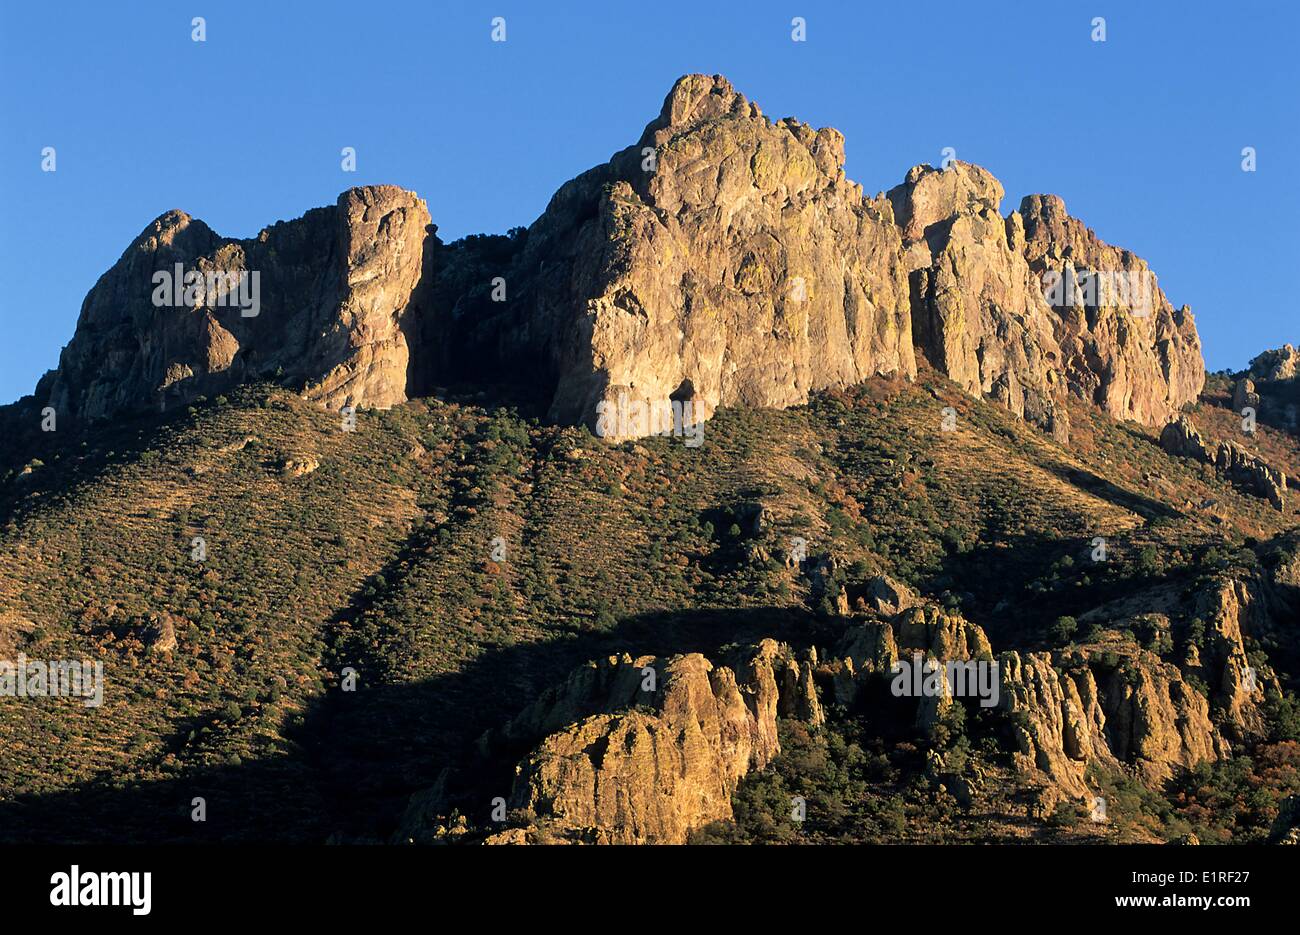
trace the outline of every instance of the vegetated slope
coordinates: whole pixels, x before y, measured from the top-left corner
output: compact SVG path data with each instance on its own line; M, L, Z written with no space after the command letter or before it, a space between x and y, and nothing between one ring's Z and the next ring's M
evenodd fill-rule
M479 755L474 744L587 661L617 653L710 655L769 636L794 646L831 645L845 626L835 595L884 572L984 629L996 651L1146 643L1170 659L1188 640L1165 647L1145 633L1060 623L1123 597L1193 589L1207 573L1249 577L1270 560L1271 539L1296 525L1295 505L1282 514L1193 463L1163 453L1152 430L1114 422L1082 405L1071 411L1072 441L1068 448L927 370L917 383L881 378L786 411L720 409L697 449L667 437L607 447L580 428L548 426L480 398L426 399L344 421L279 388L259 384L177 414L116 424L77 437L14 431L0 503L0 615L5 657L102 659L106 701L97 710L68 699L0 699L0 836L10 840L385 840L396 830L411 795L438 785L475 840L495 797L508 795L513 763ZM1014 761L1005 725L988 713L923 734L887 705L834 706L820 729L783 718L784 754L736 791L735 821L699 831L700 837L742 840L1065 839L1111 834L1149 840L1198 827L1202 834L1261 836L1296 777L1291 710L1272 682L1268 726L1237 745L1227 768L1146 786L1120 772L1094 780L1123 805L1103 829L1067 802L1053 809ZM1224 807L1187 812L1210 795L1231 795L1259 780L1249 753L1262 741L1258 761L1273 772L1249 814L1224 826ZM820 590L792 557L801 541L809 556L836 556L833 587ZM1292 690L1294 645L1250 645ZM792 788L813 802L806 824L795 828L786 814ZM930 754L945 757L945 781L934 781ZM206 822L192 821L196 796L205 799ZM193 560L194 537L203 537L207 556Z
M1264 395L1264 404L1255 406L1257 419L1253 432L1245 432L1243 415L1234 407L1234 383L1248 375L1249 370L1235 381L1222 374L1210 374L1200 401L1191 414L1193 422L1210 438L1232 440L1268 464L1285 472L1292 490L1297 489L1296 482L1300 475L1300 425L1296 421L1296 414L1300 401L1300 380L1294 379L1272 383L1259 383Z
M695 415L707 419L716 406L782 407L806 403L814 391L855 385L873 374L911 375L926 361L974 395L990 398L1061 439L1069 438L1066 397L1156 427L1195 400L1205 378L1200 343L1190 308L1172 306L1143 259L1097 238L1054 194L1032 195L1003 215L1003 187L987 169L957 161L913 167L900 184L873 198L845 176L846 139L832 127L816 129L791 117L774 121L720 75L692 74L678 79L637 141L561 186L529 228L442 244L426 205L416 194L388 184L349 189L334 204L269 226L248 240L226 239L180 209L150 222L85 297L73 337L33 395L67 424L174 407L256 380L272 380L331 406L388 407L447 383L523 383L554 422L599 428L599 414L628 400L690 400ZM626 412L604 435L645 437L653 427ZM1293 365L1279 356L1267 373Z

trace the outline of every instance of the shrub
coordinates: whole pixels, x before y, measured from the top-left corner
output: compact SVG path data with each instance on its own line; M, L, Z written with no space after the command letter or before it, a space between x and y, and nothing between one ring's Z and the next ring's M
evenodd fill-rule
M1078 621L1073 616L1059 616L1049 631L1049 636L1056 643L1065 644L1071 641L1079 629Z

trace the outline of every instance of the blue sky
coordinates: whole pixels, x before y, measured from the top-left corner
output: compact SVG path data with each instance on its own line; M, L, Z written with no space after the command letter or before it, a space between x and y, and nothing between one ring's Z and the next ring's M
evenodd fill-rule
M679 74L722 73L769 115L837 127L847 136L848 174L870 192L890 188L916 163L939 163L944 146L991 170L1007 189L1004 214L1029 192L1053 192L1102 237L1148 258L1173 302L1193 306L1210 369L1241 366L1260 349L1300 340L1300 307L1287 287L1300 250L1297 95L1300 5L1290 2L879 3L751 2L736 5L664 2L229 2L32 3L0 0L0 402L28 393L71 336L83 296L149 221L169 208L183 208L226 236L250 236L274 220L293 218L355 184L394 183L421 193L444 239L532 223L559 184L636 140ZM493 16L506 17L507 42L489 41ZM343 146L357 148L358 172L340 170ZM1244 146L1256 147L1258 172L1240 171ZM207 42L191 41L191 17L207 20ZM39 170L45 146L57 148L57 172ZM1106 17L1107 42L1090 41L1094 16ZM807 21L807 42L790 41L793 16Z

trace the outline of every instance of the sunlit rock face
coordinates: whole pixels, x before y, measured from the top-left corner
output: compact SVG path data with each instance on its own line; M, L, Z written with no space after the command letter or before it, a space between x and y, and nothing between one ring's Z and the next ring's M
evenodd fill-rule
M75 336L36 393L58 411L93 419L148 406L165 408L252 378L294 383L326 405L385 407L426 392L438 381L529 384L554 421L587 425L610 440L659 433L687 434L720 406L786 407L805 403L813 391L850 385L875 375L915 376L920 357L972 393L993 399L1062 440L1069 437L1064 398L1073 394L1116 417L1160 425L1198 394L1205 372L1189 310L1173 310L1142 259L1098 240L1052 195L1028 196L1018 211L1001 217L1002 185L981 167L955 161L942 170L918 165L887 195L869 197L844 175L844 137L789 118L773 121L720 76L688 75L678 80L638 142L562 186L530 228L442 244L419 197L393 185L351 189L334 205L270 227L251 240L226 240L181 211L168 212L150 225L87 296ZM171 272L231 275L244 287L230 295L180 290L159 304L156 276Z
M721 77L694 75L680 79L638 143L563 186L541 218L528 231L527 246L512 268L528 299L522 316L528 325L510 331L548 351L556 385L550 413L558 421L593 424L598 404L617 405L621 398L648 400L690 399L705 418L720 404L783 407L805 402L812 390L857 382L874 374L915 374L910 313L898 233L888 201L864 199L861 189L843 176L844 138L834 129L817 130L792 119L772 121Z
M202 222L181 211L170 211L151 223L87 295L73 340L62 352L59 369L44 381L50 406L77 419L102 419L124 410L170 407L257 378L298 381L308 396L336 408L345 405L387 407L406 399L410 355L404 330L422 270L429 215L423 200L396 186L376 186L345 191L333 207L314 209L297 220L273 224L248 241L222 238Z

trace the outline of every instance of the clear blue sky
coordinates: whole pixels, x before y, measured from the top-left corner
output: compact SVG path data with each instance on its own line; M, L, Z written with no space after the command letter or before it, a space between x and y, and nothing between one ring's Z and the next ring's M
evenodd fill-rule
M1174 303L1193 306L1210 368L1239 367L1261 349L1300 340L1300 304L1289 288L1300 251L1300 130L1297 125L1299 4L1243 2L866 3L748 2L729 13L703 2L271 2L0 2L0 324L0 403L28 393L71 336L83 296L150 220L169 208L183 208L226 236L250 236L274 220L293 218L355 184L396 183L422 194L444 239L529 224L561 183L635 140L679 74L722 73L769 114L837 127L847 136L848 174L870 192L890 188L914 163L939 161L944 147L993 171L1008 191L1004 214L1029 192L1054 192L1101 236L1147 257ZM507 17L507 42L490 42L490 19ZM1093 16L1107 17L1107 42L1089 41ZM1242 147L1257 148L1258 172L1240 171ZM191 16L207 19L207 42L191 42ZM806 18L808 42L791 42L791 17ZM358 150L358 172L340 171L343 146ZM44 146L57 149L57 173L39 171Z

